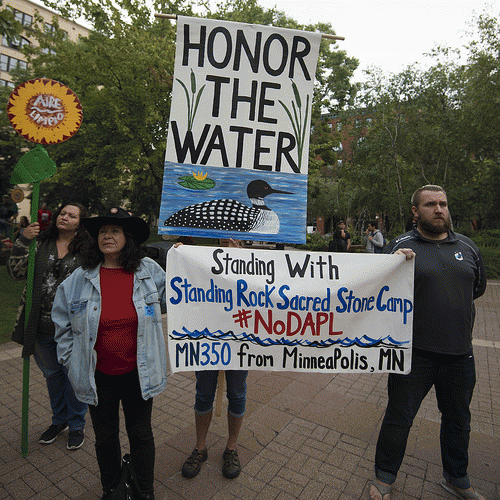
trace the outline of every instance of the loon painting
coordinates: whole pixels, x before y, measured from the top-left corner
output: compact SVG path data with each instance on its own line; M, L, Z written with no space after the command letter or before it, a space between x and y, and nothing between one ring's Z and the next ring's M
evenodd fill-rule
M247 187L247 195L252 203L251 207L232 199L222 199L208 201L188 206L171 215L165 222L164 226L183 227L248 232L267 234L278 234L280 227L280 223L278 215L266 206L264 198L272 193L293 194L289 192L274 189L266 182L262 180L252 180Z

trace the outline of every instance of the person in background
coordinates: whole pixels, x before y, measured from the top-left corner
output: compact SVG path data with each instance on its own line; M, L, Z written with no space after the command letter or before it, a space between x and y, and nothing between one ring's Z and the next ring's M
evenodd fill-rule
M474 300L484 294L486 287L486 278L481 254L476 245L466 236L452 232L446 192L439 186L426 185L416 191L412 198L412 210L416 220L416 228L391 241L385 253L415 252L415 266L412 368L408 375L388 374L388 403L376 447L375 464L375 478L371 485L369 494L371 500L390 500L394 482L404 457L409 433L421 403L434 385L441 416L440 442L443 470L442 487L456 497L471 500L486 500L471 486L467 471L471 415L470 405L476 380L472 336L475 315Z
M44 202L41 207L38 211L37 220L40 226L40 231L42 232L46 230L49 226L52 216L52 212L48 209L47 205L48 204Z
M159 264L147 257L142 257L141 245L149 238L149 226L142 218L132 216L120 208L113 208L103 216L83 219L83 224L95 240L90 252L86 255L82 266L60 285L55 297L52 315L56 328L56 338L59 361L66 367L77 397L81 401L88 404L96 439L95 446L103 490L103 500L111 496L120 478L121 462L119 407L121 402L125 419L125 426L130 445L130 457L142 500L154 500L154 480L155 446L151 422L153 398L165 389L167 374L166 350L161 315L166 309L165 273Z
M86 208L78 203L70 202L61 205L57 211L52 225L37 241L33 284L32 303L27 325L25 326L26 297L24 293L12 339L23 345L22 357L26 358L33 354L36 361L46 380L52 411L52 423L39 439L40 444L49 444L54 442L58 435L69 428L67 448L73 450L80 448L84 441L85 415L87 411L87 405L77 400L68 378L66 371L57 359L54 324L51 319L51 310L57 287L67 277L82 263L81 256L90 246L90 238L87 232L81 225L81 218L87 214ZM29 249L30 243L40 235L40 226L36 221L24 228L15 243L8 262L8 272L14 279L21 280L27 278Z
M372 253L382 253L384 245L384 237L380 231L377 227L377 221L372 221L368 223L366 231L366 236L367 240L366 247L367 252Z
M27 216L21 216L20 219L19 223L16 228L14 234L14 242L19 237L25 227L26 227L30 224L29 220Z
M0 204L0 233L2 233L4 237L12 237L12 228L15 221L17 217L18 211L17 204L14 203L9 195L5 194L2 198L2 202Z
M185 460L181 471L184 478L193 478L200 472L202 463L208 459L207 438L212 419L214 398L216 393L219 371L215 370L196 371L195 421L196 431L196 444L192 454ZM241 473L241 467L237 450L237 443L244 417L246 401L246 388L247 370L225 370L225 377L227 390L228 408L227 418L228 422L228 437L225 449L223 453L223 459L222 474L229 479L234 479ZM234 239L220 240L221 246L239 247L240 243ZM176 248L183 243L176 243Z
M348 252L350 248L351 244L351 240L349 232L346 229L346 224L344 220L340 220L338 224L331 241L329 245L329 251L336 252Z

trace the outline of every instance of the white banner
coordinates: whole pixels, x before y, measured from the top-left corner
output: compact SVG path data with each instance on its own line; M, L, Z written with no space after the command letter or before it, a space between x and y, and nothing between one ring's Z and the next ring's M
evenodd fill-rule
M185 245L169 250L166 269L168 338L171 371L230 369L254 369L276 371L333 372L382 372L409 373L411 366L413 303L413 280L414 260L406 261L404 256L388 255L274 251L190 246Z

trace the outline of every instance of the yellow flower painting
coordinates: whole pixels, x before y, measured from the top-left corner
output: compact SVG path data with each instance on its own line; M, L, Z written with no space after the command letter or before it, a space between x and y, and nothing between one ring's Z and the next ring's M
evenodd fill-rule
M10 96L7 108L8 117L14 129L29 141L40 144L56 144L65 141L70 138L78 131L83 119L82 108L79 100L71 89L57 81L48 79L35 79L24 82L13 90Z

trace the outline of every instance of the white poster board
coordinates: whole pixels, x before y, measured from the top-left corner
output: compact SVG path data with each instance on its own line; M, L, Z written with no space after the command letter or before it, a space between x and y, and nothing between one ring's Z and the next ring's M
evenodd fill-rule
M307 211L307 180L312 96L321 34L266 26L178 16L175 68L159 223L159 234L166 234L296 243L304 243Z
M276 371L332 372L382 372L409 373L411 366L414 261L399 255L354 254L240 249L189 246L185 245L169 250L166 269L168 341L171 371L230 369L254 369Z

